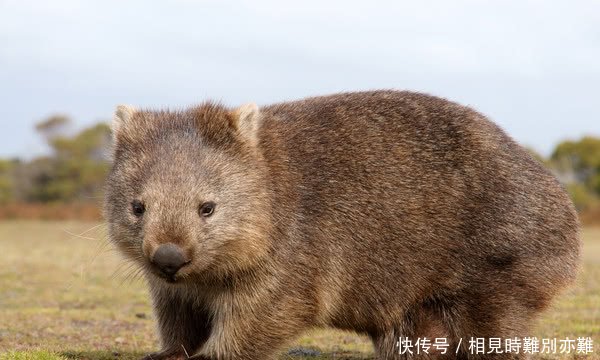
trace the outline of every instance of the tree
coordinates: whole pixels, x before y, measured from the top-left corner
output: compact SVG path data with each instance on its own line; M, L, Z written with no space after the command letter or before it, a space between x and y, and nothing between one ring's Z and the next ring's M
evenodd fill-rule
M69 127L71 123L71 120L68 116L61 114L50 116L50 117L36 124L35 129L43 136L49 141L54 138L60 136L64 136Z
M587 136L577 141L565 141L558 144L551 156L551 164L559 173L563 179L568 179L567 189L569 189L574 201L579 208L585 208L600 195L600 138L591 137Z
M31 200L44 202L86 200L99 196L108 168L108 158L105 153L111 139L108 125L101 123L84 129L73 136L64 135L64 125L71 123L67 117L55 116L35 126L43 134L52 150L52 156L38 158L32 161L29 167L28 172L32 181L32 185L27 197Z
M577 182L584 184L589 190L600 195L600 138L589 137L585 137L577 141L565 141L557 145L551 157L551 159L561 171L567 171L572 173Z

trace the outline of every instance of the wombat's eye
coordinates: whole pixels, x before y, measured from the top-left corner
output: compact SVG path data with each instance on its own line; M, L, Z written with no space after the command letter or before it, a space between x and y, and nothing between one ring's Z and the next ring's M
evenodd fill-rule
M133 213L136 217L140 217L144 214L145 210L145 207L143 203L138 200L134 200L131 204Z
M201 204L199 208L199 215L202 217L207 217L211 216L214 212L216 205L214 202L206 202L202 204Z

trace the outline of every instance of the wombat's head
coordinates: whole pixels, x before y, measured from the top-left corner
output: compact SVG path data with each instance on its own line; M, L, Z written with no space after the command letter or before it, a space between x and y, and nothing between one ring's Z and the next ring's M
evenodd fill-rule
M264 178L264 168L258 144L258 133L261 115L256 105L252 104L233 110L214 104L207 104L184 111L140 111L127 106L118 106L113 122L114 146L114 164L106 184L105 215L108 221L110 238L129 258L137 262L153 276L161 277L170 282L181 282L201 276L220 277L255 266L266 256L270 246L268 234L271 226L270 205Z

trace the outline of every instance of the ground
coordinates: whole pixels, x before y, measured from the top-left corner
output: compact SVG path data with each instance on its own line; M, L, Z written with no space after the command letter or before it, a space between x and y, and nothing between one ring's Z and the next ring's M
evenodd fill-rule
M0 223L0 360L17 359L41 359L54 360L77 359L133 359L158 348L148 296L143 283L136 275L135 270L123 261L106 240L104 226L91 223L69 222L13 221ZM584 243L583 270L578 283L564 294L540 320L533 336L540 338L592 337L596 354L580 357L584 359L600 359L600 228L586 228L583 232ZM318 350L322 355L305 359L367 359L372 357L372 348L367 338L355 334L328 330L313 330L291 346ZM304 359L298 355L281 354L281 359ZM574 359L573 355L562 357Z

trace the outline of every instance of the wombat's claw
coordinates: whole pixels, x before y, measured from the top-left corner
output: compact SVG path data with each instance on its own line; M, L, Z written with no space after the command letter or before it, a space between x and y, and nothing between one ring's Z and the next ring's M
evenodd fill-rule
M186 360L187 356L182 352L176 351L178 352L170 351L163 351L161 352L160 352L149 354L143 357L141 360Z

